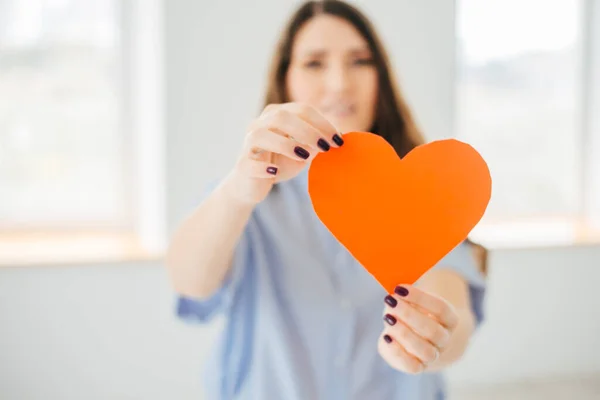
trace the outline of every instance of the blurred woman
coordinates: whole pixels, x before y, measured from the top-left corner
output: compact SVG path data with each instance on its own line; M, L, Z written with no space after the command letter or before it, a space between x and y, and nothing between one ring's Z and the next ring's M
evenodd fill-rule
M178 315L190 321L206 322L219 313L226 315L226 324L209 366L206 387L210 399L367 399L438 400L446 398L441 371L460 359L481 317L484 282L476 267L467 242L460 244L414 285L399 283L393 294L388 294L327 230L315 215L307 190L307 166L319 152L337 151L344 146L343 132L367 131L383 136L401 157L424 141L395 83L386 53L369 20L354 7L340 1L304 2L289 20L274 55L264 110L249 127L241 154L228 175L206 194L206 198L180 226L171 241L167 263L173 285L178 294ZM390 264L402 269L401 260L389 260Z

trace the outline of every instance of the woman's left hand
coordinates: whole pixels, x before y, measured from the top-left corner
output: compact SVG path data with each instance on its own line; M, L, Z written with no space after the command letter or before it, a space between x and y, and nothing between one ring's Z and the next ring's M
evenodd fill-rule
M378 344L379 353L390 366L405 373L417 374L425 371L443 355L445 349L451 338L454 331L458 324L458 316L453 306L445 300L437 296L430 294L411 285L401 285L396 288L393 296L386 296L384 314L384 329Z

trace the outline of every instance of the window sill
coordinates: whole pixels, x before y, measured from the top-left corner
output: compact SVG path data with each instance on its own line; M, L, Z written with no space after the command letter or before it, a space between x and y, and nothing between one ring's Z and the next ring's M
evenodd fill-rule
M489 250L516 250L562 248L567 248L600 245L600 229L593 227L587 222L572 218L542 218L538 219L527 219L512 221L484 221L474 229L469 237Z
M141 245L137 236L131 233L113 232L71 232L67 233L45 232L0 232L0 267L59 266L126 263L131 262L160 262L164 254L159 250L154 251L146 249ZM563 248L600 245L600 229L591 228L590 225L574 219L546 219L504 222L486 221L478 225L468 237L490 250L509 250Z
M108 264L132 262L142 262L161 261L163 254L159 251L151 251L142 247L136 235L130 233L114 232L70 232L66 233L46 232L0 232L0 267L56 266L86 265L93 264Z

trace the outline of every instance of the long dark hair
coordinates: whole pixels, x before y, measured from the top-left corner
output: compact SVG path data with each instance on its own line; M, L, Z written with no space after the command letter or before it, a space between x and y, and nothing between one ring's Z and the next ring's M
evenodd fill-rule
M304 24L316 15L327 14L342 18L352 24L368 43L378 75L378 96L374 124L369 131L381 136L393 146L399 156L403 157L416 146L424 143L423 136L417 126L412 114L395 81L395 77L391 71L389 58L371 23L365 15L357 9L349 4L338 0L326 0L322 1L308 1L301 5L292 15L284 29L272 59L264 105L283 103L290 101L286 92L286 77L290 63L293 44L297 33Z

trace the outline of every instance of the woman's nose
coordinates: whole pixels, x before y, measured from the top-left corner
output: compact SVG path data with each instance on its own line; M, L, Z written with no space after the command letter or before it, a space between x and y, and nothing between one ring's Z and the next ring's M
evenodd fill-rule
M351 78L348 69L343 66L335 66L330 68L325 78L326 80L326 85L328 90L334 92L345 92L350 88L351 84Z

